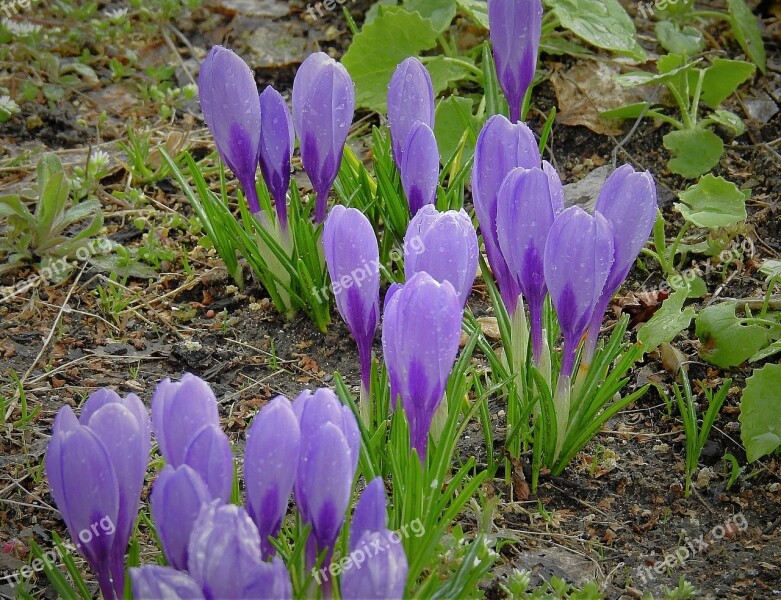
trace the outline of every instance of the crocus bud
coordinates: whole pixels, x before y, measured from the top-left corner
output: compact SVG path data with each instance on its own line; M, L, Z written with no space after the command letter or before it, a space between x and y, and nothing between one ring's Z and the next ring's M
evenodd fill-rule
M310 55L299 67L294 80L292 96L294 124L300 143L302 161L316 194L315 222L320 223L325 219L328 194L339 170L345 144L354 113L355 101L354 85L346 69L322 51Z
M390 530L367 531L357 543L351 554L354 558L359 552L366 557L359 568L345 570L341 577L341 597L345 600L400 600L404 597L408 568L407 558L399 536ZM382 552L371 551L377 548L384 548Z
M497 234L502 255L528 303L531 321L531 328L535 361L539 360L542 350L542 312L547 289L545 282L543 259L548 234L557 214L563 210L563 196L551 191L550 177L557 177L555 170L550 174L539 168L526 169L519 167L510 172L505 179L498 196L497 221Z
M435 203L437 186L439 178L439 153L436 138L431 128L425 123L418 121L412 125L403 147L400 170L401 181L408 203L411 215L415 215L422 206Z
M294 485L300 450L300 428L290 401L283 396L277 396L262 408L255 418L248 432L245 450L244 471L247 499L247 511L259 530L262 554L264 558L274 555L274 549L268 538L278 535L287 507L289 498Z
M387 504L384 483L382 477L377 477L367 484L356 505L351 523L349 543L351 552L356 548L360 539L365 533L379 531L387 528Z
M186 573L172 568L155 565L147 565L129 569L134 600L159 600L165 598L185 600L205 600L205 596L197 583Z
M449 281L457 293L462 307L465 306L475 278L479 254L477 235L471 220L464 210L440 212L433 206L427 204L411 220L404 239L405 259L405 276L409 280L415 272L425 271L438 282Z
M609 176L600 192L594 210L604 216L611 225L614 236L614 262L591 322L585 347L584 359L589 364L593 355L604 313L612 297L625 279L646 242L652 230L658 206L656 188L653 178L649 172L637 172L628 164L620 167Z
M371 224L364 214L358 210L337 205L331 211L324 227L323 236L324 253L338 309L357 343L364 389L368 390L371 371L371 346L379 321L379 287L380 283L378 242Z
M281 227L283 231L287 229L287 216L286 195L290 184L291 172L291 160L295 139L292 117L285 101L276 89L268 85L260 95L261 121L259 152L260 166L264 179L275 202L277 214Z
M613 233L607 220L597 212L593 217L576 205L560 213L555 220L548 236L544 256L545 279L564 339L561 375L567 377L571 376L578 345L589 324L610 272L613 259Z
M534 77L540 40L543 10L541 0L488 0L488 16L491 42L499 83L509 104L511 120L515 123L521 119L521 107L524 96Z
M261 128L261 112L254 75L246 63L235 53L220 46L213 46L201 66L198 81L199 96L202 112L215 141L219 154L238 179L244 189L250 210L255 214L260 211L255 184L255 174L258 162L258 152Z
M167 378L158 383L152 398L152 423L160 451L167 462L173 466L178 466L184 462L185 451L194 436L203 426L213 424L219 427L219 418L216 399L208 384L200 378L189 373L185 373L180 382L173 382Z
M253 584L264 564L261 559L260 542L257 529L251 519L243 508L232 504L223 504L218 499L210 503L203 504L191 534L188 549L188 570L191 576L199 585L207 598L243 598L245 589Z
M520 167L529 169L540 166L541 159L534 135L524 123L513 124L501 115L495 115L488 120L479 134L475 150L472 178L472 188L473 200L489 263L499 287L504 305L511 316L515 311L520 288L511 274L500 249L497 237L497 202L498 194L505 177L513 168Z
M429 432L434 414L445 393L448 378L458 351L461 330L462 308L458 295L449 281L439 283L424 271L415 273L403 286L395 288L392 296L386 301L382 339L384 356L390 378L391 394L393 402L399 395L409 423L411 447L417 450L422 462L425 457Z
M186 570L188 563L188 545L191 532L203 504L213 499L205 483L199 474L189 466L184 464L177 467L166 465L160 472L153 486L150 498L150 502L157 533L167 560L172 567L179 570Z
M234 466L229 438L218 425L208 424L201 428L194 436L186 448L183 463L193 468L201 477L206 484L212 497L227 502L230 498L233 480Z
M397 167L401 170L402 160L404 149L411 131L416 122L423 123L433 130L435 115L434 96L431 78L425 66L414 56L406 59L398 65L391 79L388 90L387 103L387 112L392 144L392 154Z
M286 600L291 599L293 595L290 575L284 564L279 557L275 557L271 562L262 563L261 567L256 578L244 591L244 598L255 600Z

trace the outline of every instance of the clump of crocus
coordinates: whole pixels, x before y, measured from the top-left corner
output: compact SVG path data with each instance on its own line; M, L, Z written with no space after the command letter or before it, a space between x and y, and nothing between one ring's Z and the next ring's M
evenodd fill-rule
M522 104L526 93L534 78L541 33L542 17L542 4L540 0L488 0L488 15L491 41L498 79L509 105L511 121L516 122L522 118Z
M46 457L46 471L53 497L73 540L79 540L79 550L97 576L101 592L106 600L124 596L124 556L137 515L150 447L150 428L147 412L140 400L132 394L122 398L112 391L105 389L93 393L84 405L80 419L76 418L70 406L63 407L56 417Z
M563 195L561 183L554 169L550 166L547 171L537 167L530 169L517 167L508 174L498 194L497 211L497 236L502 255L510 272L525 297L529 307L534 358L538 365L542 353L543 307L547 291L543 264L545 245L556 215L563 210Z
M294 146L295 136L292 117L285 101L275 88L268 86L260 95L261 121L259 152L259 159L262 174L275 203L278 219L283 231L287 231L287 212L286 195L290 184L291 174L291 158Z
M278 535L284 517L295 480L296 470L293 466L298 464L300 451L300 427L290 401L283 396L278 396L264 406L255 418L247 434L244 465L244 473L247 498L247 510L260 532L262 554L264 558L273 556L274 550L268 538Z
M429 130L433 130L435 114L433 86L429 73L423 64L416 58L412 57L406 59L397 66L388 88L387 103L387 113L391 137L393 158L399 171L403 172L403 159L410 135L417 121L425 125ZM430 141L413 142L413 145L419 147ZM421 153L418 158L426 158Z
M173 382L167 378L159 383L152 397L152 421L160 452L169 464L175 467L185 463L193 468L204 480L212 497L227 502L230 497L233 475L233 460L229 440L220 427L216 398L206 382L191 374L185 373L180 382Z
M395 407L396 397L400 398L409 423L411 446L417 451L422 462L425 458L429 433L434 415L444 395L448 378L458 351L461 330L462 304L450 281L438 282L424 271L415 273L403 286L393 286L386 295L382 339L384 356L390 380L391 396Z
M311 55L301 64L295 76L292 95L293 117L300 144L302 162L316 194L315 222L319 223L325 220L328 194L340 168L344 147L352 120L355 106L354 85L345 67L321 51Z
M406 233L404 242L405 254L405 276L409 280L415 272L425 271L438 282L449 281L458 295L462 307L466 305L476 273L479 254L477 235L471 220L464 210L440 212L433 206L425 205L411 220Z
M351 525L349 542L350 556L361 567L344 571L341 580L341 596L346 600L401 600L404 596L408 567L407 557L399 537L387 528L386 498L382 478L375 478L367 486L357 503ZM371 552L373 548L383 548L383 552ZM359 554L362 560L358 560Z
M220 46L214 46L201 65L198 81L199 97L202 111L222 159L234 173L244 190L251 213L261 212L255 185L255 175L258 163L258 156L261 133L261 109L253 73L245 62L233 52Z
M524 123L513 124L501 115L495 115L488 120L479 134L475 150L472 178L472 191L474 204L489 263L499 287L503 302L510 315L514 314L519 300L520 288L515 278L511 273L502 254L497 237L497 206L499 191L504 180L511 170L517 167L529 169L541 166L541 158L534 135Z
M594 353L604 313L613 295L625 279L648 238L653 227L658 205L655 183L649 171L637 172L628 164L620 167L609 176L599 194L594 210L604 216L611 225L614 238L614 260L612 266L589 327L587 339L584 346L583 363L589 366Z
M413 125L403 146L401 159L400 174L403 189L407 198L410 214L414 216L424 205L435 204L437 187L439 176L439 154L437 142L433 130L426 124L417 120Z
M304 522L312 525L312 531L307 543L307 566L314 566L316 557L327 548L324 566L329 566L335 541L341 529L350 500L353 480L357 468L360 445L360 432L354 416L350 410L339 402L334 392L326 388L321 388L312 393L307 390L301 393L293 403L293 409L298 419L301 433L301 445L295 485L295 499Z
M337 205L331 211L324 227L323 236L324 253L338 309L357 343L361 370L362 392L362 407L368 402L368 394L371 371L371 346L379 321L379 250L374 230L365 215L358 210Z

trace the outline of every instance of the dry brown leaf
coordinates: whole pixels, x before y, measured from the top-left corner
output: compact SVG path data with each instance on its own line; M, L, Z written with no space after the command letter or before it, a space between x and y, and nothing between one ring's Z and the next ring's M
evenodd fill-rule
M488 338L494 340L498 340L501 338L497 320L497 317L480 317L476 319L480 325L482 333Z

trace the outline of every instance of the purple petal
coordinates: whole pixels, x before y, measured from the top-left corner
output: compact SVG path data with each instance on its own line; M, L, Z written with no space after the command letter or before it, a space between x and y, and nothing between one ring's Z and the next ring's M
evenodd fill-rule
M234 472L233 458L229 439L219 426L213 424L204 426L192 439L186 448L183 463L189 465L203 478L212 497L227 502L230 498Z
M409 204L410 214L414 216L422 206L435 203L437 186L439 178L439 153L436 139L432 129L426 124L419 121L413 124L405 141L403 147L400 171L402 185Z
M276 556L271 562L262 564L257 577L244 591L243 596L245 598L255 600L283 600L292 599L292 586L289 573L283 562Z
M138 600L204 600L205 598L199 586L187 573L167 567L155 565L147 565L140 567L129 568L132 585L133 599Z
M438 282L449 281L456 291L462 306L466 305L476 273L479 255L477 235L471 220L463 209L459 211L452 210L440 213L432 205L425 205L411 220L404 239L405 257L405 276L409 280L415 272L425 271Z
M509 105L512 122L519 122L521 115L521 106L524 96L534 77L540 40L543 10L541 0L488 0L488 15L491 41L498 79Z
M384 483L382 477L377 477L367 484L356 505L350 528L350 550L353 551L357 546L360 539L365 533L382 530L387 527L387 503Z
M247 510L259 530L261 541L261 547L264 558L273 555L274 551L267 537L277 535L287 508L289 498L293 488L300 451L300 428L290 401L283 396L278 396L260 410L248 432L245 450L244 471L247 500Z
M402 171L402 162L409 134L416 122L421 122L433 130L435 114L433 87L429 73L423 64L417 58L409 57L398 65L392 77L388 90L387 105L388 119L392 143L392 153L397 167Z
M276 89L268 85L260 96L261 118L261 125L259 151L259 158L262 174L276 205L278 216L284 230L287 226L286 194L290 184L291 172L291 160L295 139L292 117L285 101Z
M384 528L380 531L372 531L365 533L352 550L349 567L343 571L341 578L341 591L343 600L400 600L404 597L408 568L407 558L399 535Z
M151 507L158 536L169 564L179 570L186 570L188 563L188 547L189 539L202 505L213 499L200 475L188 465L181 465L175 468L167 464L159 474L153 486L150 498Z

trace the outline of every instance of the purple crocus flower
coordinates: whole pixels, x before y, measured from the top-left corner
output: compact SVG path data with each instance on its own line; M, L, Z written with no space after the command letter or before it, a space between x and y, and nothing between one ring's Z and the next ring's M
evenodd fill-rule
M543 10L541 0L488 0L488 15L491 41L498 79L509 105L511 121L518 122L521 118L521 106L525 95L534 78L540 41Z
M479 254L477 235L471 220L464 210L440 212L432 205L425 205L411 220L404 239L405 259L405 276L409 280L415 272L425 271L438 282L449 281L456 291L462 306L465 306L475 278Z
M551 192L550 177L558 178L554 169L548 174L541 168L525 169L520 167L511 171L506 177L498 195L497 216L497 235L502 255L528 303L530 315L534 358L539 361L542 350L542 311L547 289L545 282L543 259L548 234L557 214L563 210L563 195Z
M290 184L291 172L291 158L295 141L295 134L291 115L286 103L278 91L271 86L267 86L265 90L260 94L261 124L259 150L259 158L261 170L265 181L275 202L278 218L283 231L287 230L287 214L286 195Z
M354 113L355 101L354 85L345 67L321 51L310 55L299 67L294 80L292 96L294 124L300 143L302 161L316 194L315 222L320 223L325 219L328 194L339 170L345 144Z
M386 529L376 531L367 531L358 541L351 555L356 556L359 552L366 556L366 560L357 568L346 569L341 576L341 596L346 600L400 600L404 597L408 568L407 558L399 536L395 533ZM377 548L384 548L382 552L372 552Z
M292 586L289 573L285 565L279 557L274 557L272 561L263 563L256 578L244 591L244 598L251 600L282 600L291 599L293 596Z
M189 600L205 600L205 597L198 584L186 573L172 568L155 565L146 565L129 569L134 600L159 600L164 598L168 599Z
M367 484L356 505L351 523L349 542L351 552L356 548L361 537L367 532L381 531L387 527L387 503L384 482L381 477L377 477Z
M188 465L183 464L177 467L167 465L162 469L153 486L150 502L158 536L168 563L175 569L186 570L188 563L188 546L190 535L203 503L210 502L213 498L201 476Z
M614 238L614 262L591 322L584 350L584 362L590 364L596 345L604 313L612 297L625 279L646 242L652 230L658 208L656 188L652 175L648 171L636 172L629 164L620 167L609 176L600 192L594 209L606 218L612 227Z
M65 405L56 416L46 456L46 472L52 495L73 541L79 540L79 550L97 576L103 598L114 599L111 575L111 563L112 549L116 536L116 530L110 533L104 531L99 535L92 535L91 527L105 520L116 525L118 519L120 500L119 484L110 454L98 436L87 426L80 424L70 407Z
M416 122L421 122L433 130L435 114L434 96L431 78L425 66L414 56L406 59L398 65L393 75L388 89L387 104L387 110L392 146L392 152L395 163L401 172L405 147L411 131Z
M545 281L562 330L564 341L561 374L567 378L571 376L578 345L587 329L610 272L613 261L613 233L607 220L599 213L591 216L578 206L573 206L560 213L555 220L548 236L544 254L544 265Z
M422 462L425 458L429 431L434 414L445 393L448 378L458 351L461 330L462 308L458 295L449 281L438 282L424 271L416 273L402 286L389 290L390 298L386 298L382 339L384 355L389 375L393 403L399 395L409 423L411 446L417 451Z
M199 96L202 111L221 157L238 179L244 189L250 210L255 214L260 211L255 184L255 173L257 168L261 126L261 111L253 72L243 60L233 52L221 46L213 46L201 66L198 81Z
M255 418L247 434L244 465L244 472L247 495L247 510L260 532L262 556L266 558L274 555L274 549L268 538L278 535L287 507L289 498L293 488L300 451L300 429L297 418L288 399L283 396L277 396L262 408Z
M234 465L230 442L227 436L218 425L208 424L197 431L186 448L183 463L190 466L199 474L206 484L212 497L226 502L230 499L233 479Z
M404 143L399 171L403 188L407 199L411 215L415 215L422 206L435 203L437 186L439 178L439 153L436 138L431 128L425 123L418 121L413 124Z
M324 227L323 236L324 253L338 309L356 341L358 346L363 388L368 391L371 372L371 346L379 321L379 251L376 237L370 222L363 213L356 209L337 205L331 211Z
M520 289L511 273L501 252L497 237L497 202L498 194L505 177L513 168L520 167L529 169L541 166L541 159L534 135L524 123L513 124L501 115L495 115L488 120L479 134L475 150L472 178L472 191L475 210L480 227L489 263L499 287L503 302L511 316L515 311Z

